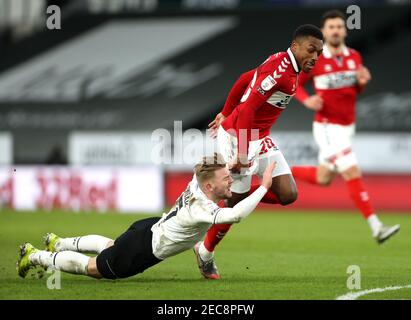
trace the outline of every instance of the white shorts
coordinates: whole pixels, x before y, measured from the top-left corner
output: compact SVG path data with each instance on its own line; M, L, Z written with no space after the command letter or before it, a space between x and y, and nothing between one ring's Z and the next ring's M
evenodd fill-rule
M255 174L261 178L267 166L271 163L276 162L277 164L273 172L272 177L288 174L292 173L280 149L276 146L271 137L267 136L259 140L250 141L249 146L248 161L253 164L240 174L232 174L234 181L231 188L232 192L241 194L249 191L251 187L251 183L252 175ZM217 147L219 152L227 163L232 163L237 159L238 149L237 137L231 135L220 126L218 130L217 139Z
M320 165L324 165L329 169L340 173L345 171L358 163L355 155L352 149L352 141L355 131L355 125L342 125L318 122L313 122L313 132L315 141L319 148L319 157L318 157Z

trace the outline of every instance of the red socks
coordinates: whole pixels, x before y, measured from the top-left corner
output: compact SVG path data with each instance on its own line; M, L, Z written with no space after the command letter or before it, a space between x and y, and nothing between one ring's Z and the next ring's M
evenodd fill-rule
M218 244L223 238L230 228L232 224L214 224L216 225L212 225L208 231L204 240L204 245L206 249L210 252L213 252L215 248Z
M374 213L374 210L370 202L369 196L363 184L362 178L360 177L350 180L346 181L347 186L348 188L349 194L356 206L361 212L365 219L366 219Z
M313 166L294 166L290 169L292 170L292 174L294 178L302 180L312 184L317 184L317 167Z

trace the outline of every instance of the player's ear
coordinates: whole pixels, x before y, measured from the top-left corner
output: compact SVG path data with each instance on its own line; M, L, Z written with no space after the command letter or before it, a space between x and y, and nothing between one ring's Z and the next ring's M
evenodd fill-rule
M344 37L347 37L348 33L347 28L348 27L344 26Z
M296 39L294 39L291 44L290 48L295 52L296 52L299 46L299 41Z
M207 181L204 186L206 191L208 192L212 192L213 188L213 187L210 181Z

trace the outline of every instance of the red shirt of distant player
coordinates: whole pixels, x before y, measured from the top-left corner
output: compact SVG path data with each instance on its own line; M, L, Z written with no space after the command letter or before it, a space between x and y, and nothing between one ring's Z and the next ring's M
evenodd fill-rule
M271 56L261 65L255 69L244 73L236 82L231 90L224 107L222 113L226 118L222 123L222 127L227 131L235 129L239 138L239 129L247 129L247 142L251 137L251 129L259 129L259 139L269 135L271 127L276 121L280 114L284 110L295 93L297 86L299 71L297 63L290 49L286 52L280 52Z
M355 50L345 47L341 55L332 56L328 48L324 45L322 54L312 70L307 74L302 74L299 81L296 97L301 103L309 96L303 87L306 82L312 79L316 93L323 99L323 108L315 113L314 121L321 122L326 122L343 125L349 125L355 122L355 105L357 95L361 90L357 84L357 70L362 64L362 59L360 54Z

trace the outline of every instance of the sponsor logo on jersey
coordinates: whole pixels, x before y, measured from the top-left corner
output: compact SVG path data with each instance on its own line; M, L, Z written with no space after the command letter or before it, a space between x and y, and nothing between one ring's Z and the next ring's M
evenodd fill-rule
M262 81L261 86L263 90L268 91L276 84L276 80L270 75L269 75Z
M350 59L347 60L347 65L349 69L356 69L356 65L354 60Z
M293 95L288 95L280 91L278 91L271 95L267 101L270 104L281 109L285 109L289 103Z
M357 80L356 71L346 71L336 72L320 75L314 77L314 84L317 89L338 89L346 87L350 87L355 86Z
M266 90L265 92L259 85L257 88L257 90L260 94L265 95L266 94Z

